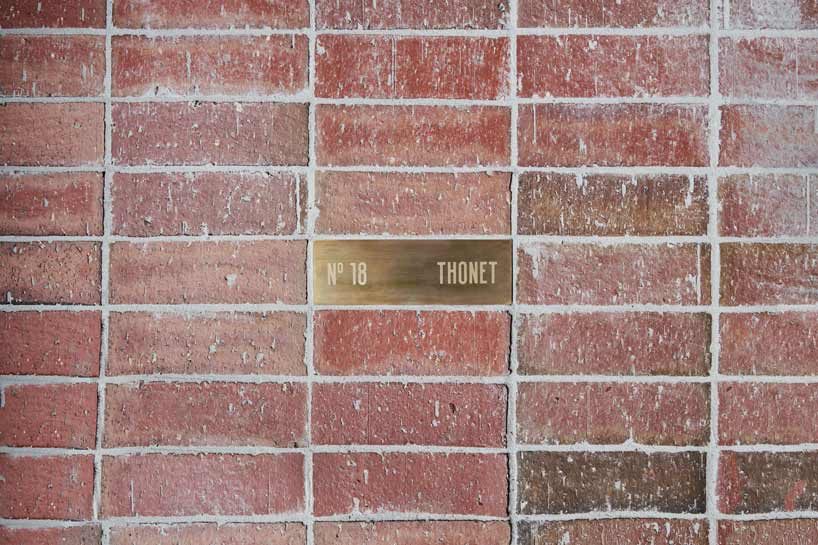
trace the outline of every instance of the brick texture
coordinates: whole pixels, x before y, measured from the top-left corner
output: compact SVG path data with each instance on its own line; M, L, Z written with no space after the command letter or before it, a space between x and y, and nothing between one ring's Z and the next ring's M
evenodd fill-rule
M719 44L720 52L720 81L722 93L728 96L802 100L818 98L818 88L814 79L818 65L818 39L764 38L753 38L751 39L722 39Z
M720 233L726 236L754 237L793 236L805 236L813 234L818 222L818 215L809 204L814 195L817 180L814 176L783 175L734 175L719 179Z
M42 456L38 457L2 455L0 457L0 474L4 477L0 482L0 517L10 519L44 519L89 520L93 513L92 506L94 482L94 459L91 455L71 456Z
M510 9L508 0L446 0L442 2L435 0L388 0L384 3L372 2L359 2L355 0L317 0L316 5L317 27L337 29L401 29L405 28L428 29L497 29L505 26L506 17Z
M523 27L653 27L694 26L707 24L708 2L704 0L638 0L626 3L609 0L598 2L586 2L582 0L519 0L519 24Z
M731 7L731 24L737 28L762 29L811 29L818 28L818 8L811 0L793 0L781 5L771 2L754 2L750 0L736 0Z
M4 8L0 13L0 25L4 28L37 28L41 27L58 28L105 28L105 22L106 4L105 0L77 0L69 2L53 2L45 3L29 0L10 0L4 4Z
M201 28L209 29L239 27L247 26L253 28L267 27L278 28L300 28L309 26L309 8L307 0L229 0L222 2L199 2L192 0L156 0L146 3L139 0L123 0L115 2L113 15L116 26L128 28Z
M721 107L722 118L721 133L720 164L724 166L749 167L815 167L818 163L818 135L815 131L816 108L811 106L752 105L733 105Z
M733 521L722 521L719 525L719 545L771 545L783 542L801 545L811 543L818 539L818 526L813 519L797 519L793 520L778 520L743 522Z
M601 543L616 543L620 545L640 545L644 544L659 545L708 545L708 528L705 522L673 519L615 519L613 520L583 520L563 522L526 522L521 524L520 529L519 543L523 545L532 545L563 542L579 545L593 545Z
M48 528L0 527L0 544L5 545L33 544L44 545L99 545L101 541L101 528L90 526L73 526L57 528Z
M818 387L812 384L722 383L719 388L719 433L721 443L733 445L738 444L794 444L818 442L818 423L811 419L804 420L802 415L814 413L818 407Z
M763 304L807 304L816 302L815 286L818 278L815 273L817 247L809 244L748 244L735 243L721 245L721 301L722 305Z
M818 504L818 482L817 478L818 458L814 452L777 453L773 452L722 452L719 462L719 508L722 513L739 514L766 513L776 511L807 511L814 510Z
M110 541L111 545L205 545L213 543L235 544L242 543L253 545L302 545L305 541L305 528L299 524L267 524L235 523L229 524L200 523L196 524L164 525L160 526L148 525L138 525L111 528Z
M429 536L435 536L436 541L448 545L469 545L477 542L487 545L507 545L510 541L510 527L502 522L444 521L427 521L423 522L338 523L319 522L315 526L315 544L320 545L418 545L428 542Z

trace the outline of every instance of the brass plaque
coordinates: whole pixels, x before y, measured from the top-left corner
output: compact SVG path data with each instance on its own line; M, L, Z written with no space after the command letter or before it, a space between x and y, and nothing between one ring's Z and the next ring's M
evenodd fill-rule
M463 305L510 304L512 296L512 240L322 240L314 242L313 262L314 302L320 305L336 304L341 305L418 304Z

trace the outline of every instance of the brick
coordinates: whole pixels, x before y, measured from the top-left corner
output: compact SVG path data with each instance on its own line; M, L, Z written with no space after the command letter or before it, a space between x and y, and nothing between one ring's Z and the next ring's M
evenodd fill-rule
M721 305L786 304L810 304L818 301L816 297L818 285L818 246L807 244L760 244L730 243L721 245Z
M818 359L818 315L811 313L784 312L786 313L760 313L722 314L720 320L720 371L726 374L747 375L818 375L818 368L815 364Z
M254 241L250 242L132 243L116 243L111 246L110 298L113 303L161 303L165 304L228 303L281 303L296 304L305 302L305 244L301 241Z
M16 519L89 520L93 513L92 505L94 485L94 459L92 455L58 457L54 456L31 457L25 456L0 455L0 473L4 478L0 480L0 518Z
M663 166L667 167L704 166L709 165L707 137L707 107L695 105L637 104L536 104L519 107L519 163L523 166L549 166L572 167L589 165L610 166Z
M103 83L105 71L105 38L98 36L2 36L0 40L0 95L9 96L98 96L103 93Z
M710 340L711 320L708 314L678 313L596 313L521 315L518 327L518 371L523 374L564 375L658 375L691 376L708 374L710 366Z
M816 107L809 106L748 105L721 106L722 121L721 128L720 165L740 167L818 167L818 135L815 130Z
M719 388L719 436L721 444L728 445L757 444L797 444L818 442L818 422L813 418L803 418L807 414L815 414L818 409L818 386L811 384L722 383Z
M307 165L308 117L307 106L302 104L248 103L175 103L134 103L114 104L113 111L112 150L114 163L121 165L141 165L145 164L168 165Z
M99 527L90 526L77 526L48 528L0 527L0 545L101 545L101 531Z
M524 35L517 38L519 97L616 97L669 96L706 96L709 92L708 37L704 35L692 36L634 36L582 35L544 36Z
M584 0L520 0L519 11L519 27L662 27L685 26L702 26L708 24L708 2L704 0L640 0L625 2L614 0L606 0L598 2L588 2Z
M90 242L34 242L30 243L0 243L0 291L6 303L98 304L100 300L100 287L101 277L100 264L101 256L99 244Z
M709 386L700 384L657 384L587 383L529 383L521 383L518 388L517 413L517 435L519 443L536 444L618 444L634 442L638 444L682 446L687 445L706 445L709 440Z
M818 541L818 523L813 519L807 518L803 519L781 520L763 520L742 522L738 521L719 521L719 545L776 545L783 543L794 545L809 545Z
M23 174L0 175L0 234L37 236L42 235L101 235L103 231L103 177L101 173L56 173L52 174Z
M112 375L173 374L304 375L304 335L306 323L304 314L278 312L274 313L219 313L188 315L176 314L111 313L109 325L109 349L106 373Z
M153 0L146 2L139 0L117 0L112 8L115 27L169 29L178 28L266 28L304 28L309 26L309 6L307 0L233 0L198 2L194 0Z
M210 545L216 543L227 545L304 545L306 538L304 525L288 523L271 524L231 523L227 524L213 523L196 523L192 524L164 525L160 526L150 525L115 526L110 529L110 545Z
M442 545L470 545L478 543L482 545L510 545L510 529L508 524L504 522L448 521L391 522L372 523L362 522L333 523L329 522L319 522L315 524L315 545L423 545L433 538L435 543Z
M404 453L322 453L313 455L314 473L314 515L319 516L328 515L390 513L426 513L504 517L507 513L507 461L505 455Z
M314 362L317 373L329 375L502 375L508 372L510 320L509 314L489 312L423 312L401 311L319 311L314 316Z
M320 35L317 43L316 70L316 96L335 98L355 97L372 98L437 98L487 100L502 98L508 94L509 42L507 38L460 37L430 37L426 36L396 37L361 35Z
M0 406L0 445L11 447L93 448L96 441L97 397L97 385L89 383L75 384L23 385L11 384L3 386L0 392L3 402Z
M45 3L37 0L6 0L0 13L0 28L33 28L40 27L63 28L106 28L106 0L78 0L49 2Z
M402 166L496 166L508 164L510 149L510 110L504 107L386 106L361 106L319 105L317 109L316 143L318 164L327 166L364 165Z
M726 96L749 98L806 100L818 98L818 40L764 37L755 38L721 39L719 43L720 51L720 72L719 81L722 94Z
M501 447L505 445L507 393L504 386L484 384L407 384L354 383L350 384L318 384L313 387L312 406L312 441L318 444L337 444L392 445L411 444L474 447Z
M720 233L725 236L763 237L782 236L807 236L815 230L810 225L818 225L818 211L811 211L808 203L818 185L808 176L783 174L779 175L735 175L719 178Z
M361 2L357 0L317 0L316 5L317 28L322 29L332 28L341 29L391 29L406 28L429 29L497 29L505 27L507 15L510 11L509 0L387 0L383 2L372 0Z
M277 455L174 455L152 454L118 457L105 457L103 461L101 511L104 517L138 516L249 515L265 515L300 512L304 506L303 459L302 454L288 453Z
M709 246L696 244L617 245L529 242L521 245L519 252L518 301L525 304L588 304L609 305L634 304L696 305L709 303L710 285L710 265Z
M13 103L0 105L0 165L39 166L73 166L98 165L102 163L104 144L104 105L92 103L60 103L56 104L32 103Z
M793 29L811 29L818 28L818 7L813 0L791 0L784 3L770 1L738 0L732 0L730 8L730 25L735 28L770 28Z
M742 452L722 451L719 463L718 495L720 512L728 514L748 514L787 511L815 511L818 501L818 453L812 452ZM802 412L799 419L804 420Z
M306 35L291 35L222 37L206 36L188 36L172 38L150 38L139 36L115 36L112 42L112 91L115 96L179 96L215 94L232 95L248 94L253 95L293 94L307 86L308 42Z
M101 332L101 315L97 312L74 312L51 311L47 312L0 312L0 375L50 375L90 377L98 375L99 371Z
M671 513L704 513L706 500L706 455L698 452L658 453L624 452L523 452L519 454L519 513L524 514L565 514L570 513L632 511L655 511Z
M649 236L702 235L707 234L708 218L708 202L707 179L703 177L660 175L634 176L599 175L579 176L564 174L527 172L520 175L518 197L518 233L528 235L606 236L623 235Z
M456 174L434 173L389 173L317 172L316 177L316 208L320 211L316 221L316 231L321 233L360 234L375 234L388 233L406 235L468 234L508 234L510 230L510 175L498 173L472 173Z
M112 187L113 227L114 233L129 236L190 235L212 234L219 235L279 235L292 234L296 231L298 177L288 173L240 173L202 172L187 173L114 174Z
M104 445L109 447L165 445L182 446L243 446L292 447L304 445L306 417L306 388L304 384L283 383L245 384L223 383L164 383L157 382L106 386Z
M708 545L708 523L699 520L655 519L643 519L582 520L543 522L520 522L519 539L520 545L559 544L560 542L573 545L595 545L607 543L622 545Z

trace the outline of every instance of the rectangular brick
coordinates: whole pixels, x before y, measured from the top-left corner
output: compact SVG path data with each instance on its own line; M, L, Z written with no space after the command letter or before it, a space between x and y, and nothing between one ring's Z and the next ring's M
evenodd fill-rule
M75 384L23 385L13 384L0 386L0 395L2 399L0 406L0 445L10 447L94 448L96 440L97 398L97 385L89 383Z
M110 545L204 545L220 543L226 545L304 545L306 538L304 525L289 523L194 523L192 524L115 526L110 529Z
M481 384L406 384L355 383L351 384L318 384L313 387L312 404L312 441L318 444L355 445L394 445L411 444L474 447L501 447L505 444L507 392L505 386Z
M467 173L461 174L419 173L317 172L316 177L316 207L319 211L315 228L319 233L427 235L448 234L508 234L510 230L510 175L498 173Z
M362 2L358 0L316 0L316 19L318 29L399 29L406 28L429 29L497 29L505 27L507 15L510 11L509 0L409 0L387 0L383 1L369 0Z
M103 517L141 516L248 515L266 515L301 512L304 506L303 455L294 453L276 455L206 455L202 454L178 455L151 454L117 457L105 457L103 461L101 510Z
M243 446L294 447L303 445L305 438L307 394L305 385L289 383L240 384L220 383L142 383L106 386L104 445L109 447L165 445L198 446Z
M626 3L619 0L605 0L590 2L583 0L520 0L519 9L519 27L646 27L701 26L708 24L708 0L632 0Z
M623 97L664 96L706 96L709 92L709 44L707 35L685 36L629 36L583 35L545 36L524 35L517 38L519 97Z
M719 43L720 51L720 73L719 80L722 94L726 96L752 98L806 100L818 98L818 40L768 37L721 39Z
M335 98L357 97L370 98L437 98L487 100L502 98L508 94L509 42L507 38L459 37L434 37L418 36L410 37L358 35L320 35L317 42L316 71L316 96Z
M199 173L184 173L114 174L112 186L112 209L114 233L129 236L190 235L214 234L219 235L277 235L293 234L296 230L298 176L287 173L240 173L203 172Z
M100 36L1 36L0 41L0 95L9 96L100 96L103 92L103 83L105 71L105 38Z
M585 176L564 174L527 172L520 175L518 195L518 233L526 235L562 235L595 236L631 235L642 236L703 235L707 233L709 205L708 201L707 178L698 176L647 175L641 176L594 175Z
M783 3L774 1L742 0L731 0L729 25L734 28L770 28L793 29L811 29L818 28L818 7L813 0L789 0Z
M106 24L106 0L80 0L45 2L37 0L5 0L3 9L0 13L0 28L34 28L38 27L67 28L77 27L84 28L104 28Z
M11 103L0 105L0 165L39 166L72 166L99 165L103 162L104 139L104 105L92 103Z
M818 375L818 368L815 364L818 359L818 315L814 313L784 312L786 313L722 314L720 320L720 371L726 374L747 375Z
M510 545L510 529L508 524L504 522L448 521L393 521L372 523L344 522L340 523L318 522L315 526L315 545L421 545L433 539L437 545Z
M809 203L818 187L813 177L787 174L773 175L744 175L725 176L719 179L719 211L720 233L725 236L763 237L782 236L806 236L814 232L813 225L818 225L818 211L811 210Z
M762 244L730 243L721 245L721 305L805 304L818 303L818 246L807 244Z
M0 545L101 545L101 529L96 526L76 526L45 528L0 527Z
M141 0L117 0L112 8L115 27L164 29L183 28L207 28L211 29L224 28L303 28L309 26L309 6L307 0L225 0L218 2L198 2L190 0L152 0L148 3Z
M99 312L74 312L51 311L47 312L0 312L0 375L50 375L91 377L99 375L99 369L101 334L101 317Z
M116 243L111 246L110 298L113 303L195 304L200 303L283 303L296 304L305 302L306 287L305 268L306 247L302 241L253 241L249 242L214 242Z
M319 311L314 316L314 360L316 371L323 375L501 375L508 373L510 318L508 314L497 312L429 312L397 311Z
M632 442L645 445L697 446L706 445L709 440L710 387L700 384L632 384L610 383L521 383L518 388L517 413L517 442L531 444L619 444Z
M314 514L318 516L351 514L398 513L428 513L503 517L507 512L507 461L505 455L402 453L320 453L314 455Z
M818 385L809 384L722 383L719 387L719 433L720 443L724 445L765 444L787 444L818 443L818 421L814 418L804 418L804 415L818 414Z
M52 174L20 174L0 175L0 234L9 235L72 235L76 236L91 235L101 235L103 231L103 177L101 173L56 173Z
M697 452L659 453L648 454L639 452L543 452L519 452L519 512L523 514L555 514L628 511L655 511L671 513L704 513L706 505L706 454Z
M706 166L709 162L707 135L707 107L695 105L642 104L532 104L520 106L518 131L519 145L519 163L523 166L549 166L572 167L589 165L610 166L663 166L667 167Z
M617 375L660 375L691 376L708 374L710 366L710 340L711 320L708 314L666 313L597 313L520 315L518 329L518 371L523 374L564 375L578 374Z
M720 165L740 167L818 167L818 134L815 129L816 125L816 108L811 106L747 105L721 106L721 123Z
M719 478L718 487L719 509L722 513L733 514L744 514L801 511L812 511L818 507L818 452L742 452L722 451L719 463ZM803 412L798 420L803 420Z
M106 372L110 375L152 374L281 375L304 375L304 334L306 326L305 315L296 313L279 312L275 313L220 313L185 315L177 314L111 313L109 325L109 348Z
M519 251L518 301L525 304L555 304L610 305L633 304L697 305L710 303L710 263L709 246L704 244L609 245L601 244L573 244L538 242L521 243Z
M257 95L290 94L303 90L307 85L308 57L308 41L306 35L292 35L220 37L210 36L189 36L170 38L151 38L140 36L114 36L112 43L112 91L115 96L178 96L220 94L227 95Z
M818 520L807 518L802 519L742 521L719 521L719 545L778 545L782 543L794 545L808 545L818 542Z
M612 544L621 545L705 545L709 544L707 523L700 520L652 519L612 519L560 521L548 522L521 522L519 530L519 545L543 545L547 544L586 545Z
M510 109L502 107L484 106L462 107L430 106L365 106L319 105L317 109L316 152L318 164L327 166L366 165L399 166L499 166L508 164L510 151Z
M226 165L306 165L308 161L308 108L305 104L245 103L131 103L113 104L112 154L114 163L121 165Z
M73 456L44 456L40 457L18 456L0 454L0 473L3 477L0 481L0 518L17 519L88 520L93 514L92 506L94 485L94 459L93 455Z
M101 263L101 251L99 243L87 242L32 242L30 243L0 243L0 292L5 303L82 304L96 304L100 303Z

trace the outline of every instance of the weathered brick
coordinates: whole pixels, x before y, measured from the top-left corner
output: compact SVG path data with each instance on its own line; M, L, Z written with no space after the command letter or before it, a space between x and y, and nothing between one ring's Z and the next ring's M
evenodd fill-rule
M151 454L103 458L101 510L104 517L136 516L263 515L300 512L304 505L303 458L302 454L289 453L277 455L177 455Z
M130 236L189 235L293 234L296 230L298 177L288 173L223 173L204 172L190 173L115 174L112 183L113 228L115 233Z
M541 242L529 242L521 245L519 251L518 301L525 304L664 304L687 305L708 304L710 295L710 265L709 246L702 244L610 245L600 244L569 244Z
M487 312L340 311L319 311L314 318L314 360L316 369L320 374L337 375L390 375L394 374L427 375L500 375L508 372L510 318L508 314Z
M719 463L719 477L718 488L719 508L722 513L733 514L763 513L783 511L806 511L815 510L818 505L818 453L812 452L742 452L722 451ZM805 418L802 412L798 420Z
M0 28L33 28L37 27L68 28L76 27L87 28L104 28L106 24L106 0L81 0L42 2L38 0L6 0L0 13Z
M517 38L519 96L530 97L706 96L709 92L708 37L704 35L690 36L624 36L590 35L543 36L525 35Z
M151 525L113 526L110 531L110 545L209 545L217 543L225 545L304 545L306 538L304 525L291 523L273 524L231 523L227 524L207 523L190 524L166 525L159 526Z
M519 145L519 163L523 166L551 166L572 167L588 165L613 166L706 166L708 162L707 123L707 107L695 105L638 104L533 104L520 106L518 131Z
M484 106L464 107L422 106L363 106L319 105L317 109L316 154L319 165L448 166L505 165L509 163L510 145L510 109L503 107Z
M155 164L160 165L201 165L205 164L264 165L307 165L308 114L306 105L291 103L286 104L266 103L174 103L132 103L114 104L113 111L112 153L114 163L125 165Z
M127 446L174 445L259 446L290 447L303 445L305 434L307 397L305 385L292 383L236 384L219 382L215 383L144 383L106 386L104 445L112 447Z
M0 527L0 545L101 545L101 529L96 526L79 526L57 527L50 528Z
M0 459L0 473L3 477L0 481L0 518L16 519L89 520L93 514L92 505L94 485L94 459L92 455L58 457L54 456L31 457L27 456L16 456L1 454Z
M722 94L727 96L775 99L775 98L801 100L818 98L818 40L766 37L721 39L719 43L720 51L720 72L719 81Z
M496 99L508 95L509 43L507 38L459 37L396 37L361 35L320 35L317 43L315 95L334 98L356 97L373 98L413 98Z
M34 242L30 243L0 243L0 292L5 303L39 303L96 304L100 302L101 261L100 244L91 242Z
M617 444L632 442L640 444L681 446L688 445L706 445L709 440L709 386L699 384L652 384L590 383L521 383L518 388L517 413L517 442L532 444Z
M94 383L75 384L24 385L12 384L3 386L0 392L3 402L0 406L0 445L14 447L93 448L96 440L97 400L97 388Z
M294 34L257 37L235 37L190 36L171 38L148 38L140 36L115 36L112 42L112 91L115 96L155 96L175 95L179 96L216 94L233 95L263 95L296 93L307 86L308 52L307 36Z
M721 118L720 165L725 166L748 167L754 166L765 167L818 167L818 134L815 130L816 108L811 106L747 105L721 106Z
M313 455L315 510L315 516L387 512L426 513L488 516L507 516L507 461L505 455L401 453L322 453Z
M708 21L708 0L638 0L626 2L615 0L606 0L591 2L584 0L520 0L519 11L519 27L652 27L697 26L706 25Z
M655 236L664 235L702 235L707 233L708 217L708 202L707 181L706 177L680 176L625 176L605 175L579 176L564 174L528 172L520 175L518 197L518 233L528 235L588 235L592 236L629 235Z
M306 290L305 269L306 248L302 241L255 241L251 242L131 243L116 243L111 246L110 299L115 303L163 303L167 304L190 303L304 303Z
M153 0L146 2L139 0L117 0L113 7L114 22L117 27L132 28L246 28L303 28L309 26L309 5L307 0L227 0L216 2L209 1L203 2L192 0Z
M807 244L767 244L729 243L721 245L721 305L781 304L810 304L818 301L818 246Z
M0 95L9 96L98 96L102 94L105 69L105 38L98 36L2 36L0 40Z
M706 501L706 455L698 452L658 453L648 454L637 452L538 452L519 453L519 512L523 514L541 514L582 513L592 511L614 512L619 511L654 511L674 513L704 513Z
M719 178L719 210L720 233L725 236L805 236L814 233L813 225L818 225L818 210L811 210L808 204L818 188L815 177L784 174L778 175L735 175Z
M303 314L279 312L273 313L224 313L191 315L171 314L111 313L109 325L109 350L106 372L111 375L148 374L231 374L304 375L304 335L306 320Z
M48 312L0 312L0 375L32 375L97 376L99 371L101 332L101 318L99 312L73 312L52 311Z
M457 234L508 234L510 230L510 175L497 173L475 173L455 174L433 173L391 173L319 172L316 176L316 206L320 212L316 221L316 231L321 233L366 234L389 233L407 235Z
M521 522L519 530L519 545L538 545L553 544L588 545L610 544L623 545L708 545L708 527L706 522L695 520L663 519L602 519L544 522Z
M315 545L423 545L433 539L437 545L470 545L478 543L482 545L510 545L510 529L508 523L501 522L450 521L391 522L363 523L352 522L344 523L318 522L315 526Z
M583 313L579 314L557 314L521 315L518 330L518 352L519 372L524 374L567 375L575 374L620 375L663 375L690 376L707 374L710 366L710 355L709 351L711 322L708 314L629 313Z
M318 384L313 387L312 406L312 441L319 444L358 444L381 445L414 444L473 447L501 447L505 444L507 395L505 386L473 384L401 384L354 383L350 384Z
M719 424L718 429L721 444L730 445L753 444L785 444L818 443L818 420L804 416L818 413L818 385L808 384L722 383L719 387Z
M0 165L39 166L77 166L101 164L103 159L104 139L104 105L92 103L62 103L54 104L32 103L0 104Z
M789 0L785 2L748 0L731 0L730 11L730 26L734 28L770 28L793 29L811 29L818 28L818 7L814 0Z
M316 0L316 16L318 28L357 29L395 29L399 28L442 29L456 28L467 29L497 29L505 26L507 15L510 11L509 0L370 0L364 2L357 0Z
M743 521L719 521L719 545L778 545L784 543L791 545L808 545L818 542L818 522L814 519L805 518L805 519Z
M722 314L720 318L720 371L726 374L747 375L818 375L818 367L815 363L818 359L818 315L811 313L786 312L782 313L734 314L730 313Z
M0 234L17 235L101 235L103 218L103 176L99 173L56 173L54 174L22 174L0 175Z

